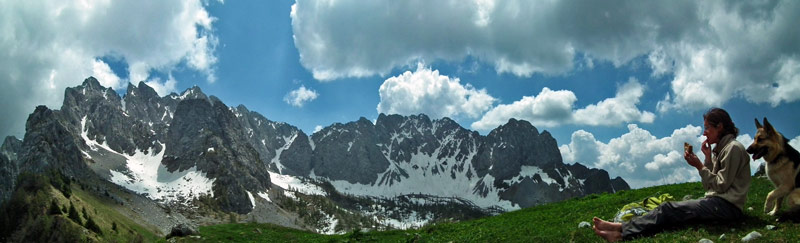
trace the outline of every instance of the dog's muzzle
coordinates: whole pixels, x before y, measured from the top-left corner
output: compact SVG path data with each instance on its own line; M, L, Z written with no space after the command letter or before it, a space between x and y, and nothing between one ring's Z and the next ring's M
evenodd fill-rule
M755 148L752 146L750 146L746 151L747 153L752 154L752 159L755 160L761 158L768 153L768 151L767 147L763 147Z

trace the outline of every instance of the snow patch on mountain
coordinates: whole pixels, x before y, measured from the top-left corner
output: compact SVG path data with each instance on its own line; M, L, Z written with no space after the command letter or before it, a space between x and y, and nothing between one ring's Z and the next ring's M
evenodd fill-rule
M491 186L487 187L488 192L484 198L474 188L483 182L487 185L492 185L493 178L488 174L482 178L468 177L467 174L477 175L469 163L476 154L477 150L473 149L471 153L459 162L453 157L438 159L439 148L432 154L416 153L411 156L410 162L391 162L388 169L378 175L378 181L368 185L357 183L353 183L343 180L335 180L329 181L338 191L347 194L385 198L411 194L422 194L459 198L471 201L476 205L483 208L498 206L506 210L517 210L519 206L508 201L500 199L497 191ZM407 177L403 176L400 171L404 171ZM326 178L316 178L324 180Z
M512 184L518 183L521 181L520 178L526 178L524 177L532 178L536 175L539 175L544 183L551 184L557 184L556 180L549 177L549 175L542 170L538 166L533 166L523 165L520 172L519 176L504 181L505 183Z
M188 89L188 90L184 92L181 96L178 97L179 100L183 100L189 97L189 96L194 94L194 90L192 89Z
M93 151L98 151L100 147L101 148L116 153L116 152L109 147L105 141L101 144L94 140L88 138L88 129L85 128L87 118L88 117L84 116L81 121L81 136L85 142Z
M279 173L283 173L282 172L285 167L281 164L280 157L283 151L287 150L298 136L298 132L293 132L290 136L286 137L282 137L284 141L285 142L283 146L275 150L275 156L271 161L271 163L275 164L277 169Z
M516 184L521 182L525 178L534 179L536 174L540 177L542 182L550 185L554 184L559 187L559 191L564 191L567 187L568 183L573 180L572 174L568 171L566 175L562 175L560 171L556 171L561 177L565 184L558 184L556 180L552 178L545 172L540 168L536 166L531 166L523 165L519 175L507 180L504 180L504 183L511 184ZM581 184L583 183L581 180Z
M255 199L251 192L250 191L246 191L248 195L250 201L253 209L255 209Z
M381 224L386 225L398 229L403 230L411 228L419 228L426 225L430 222L432 217L429 215L423 215L418 213L415 211L404 215L402 219L395 219L387 217L379 217L375 216L374 219Z
M324 218L325 219L322 219L324 227L317 229L317 233L330 235L340 233L335 230L335 229L338 224L339 220L334 216L328 214L323 211L319 211L323 214Z
M257 195L262 198L269 202L273 202L272 201L269 197L269 195L265 192L258 192Z
M182 171L169 172L165 166L159 162L163 157L164 149L160 153L148 155L138 151L132 156L123 155L127 160L127 171L122 171L110 170L112 175L110 181L116 184L138 193L143 194L154 200L159 200L167 202L174 202L189 203L194 199L202 195L213 195L212 187L215 180L207 178L205 173L196 170L196 167L192 167L186 170Z
M300 179L300 178L293 176L287 175L283 175L269 171L271 183L286 190L290 190L299 192L303 194L310 195L316 195L327 196L327 193L323 189L318 186ZM264 193L265 199L270 200L265 197L267 193Z
M207 178L205 173L197 171L195 166L182 171L169 172L161 162L166 149L165 144L158 142L162 149L156 154L151 146L145 153L137 149L133 155L117 152L108 147L106 143L101 144L94 140L88 138L88 131L85 127L87 117L84 117L81 122L81 136L89 147L94 151L101 149L123 156L126 161L126 171L109 170L111 176L110 181L137 193L143 194L152 199L158 201L188 203L202 195L213 195L212 187L215 180Z
M132 156L123 155L127 160L127 171L120 172L114 170L110 170L112 176L110 181L138 193L143 194L154 200L160 200L168 202L176 201L183 203L187 203L196 198L202 195L213 195L212 187L215 179L210 179L206 177L205 173L197 171L195 166L183 171L169 172L165 166L159 162L163 157L164 149L158 154L151 153L148 155L138 151Z

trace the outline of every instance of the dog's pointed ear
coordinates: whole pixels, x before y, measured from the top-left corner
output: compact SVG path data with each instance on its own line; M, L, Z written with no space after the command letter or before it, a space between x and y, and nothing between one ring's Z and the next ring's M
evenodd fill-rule
M764 123L764 129L769 132L774 133L776 132L773 127L768 121L766 117L765 117L763 121Z
M759 122L757 118L754 119L755 123L755 124L757 128L758 129L762 128L762 126Z

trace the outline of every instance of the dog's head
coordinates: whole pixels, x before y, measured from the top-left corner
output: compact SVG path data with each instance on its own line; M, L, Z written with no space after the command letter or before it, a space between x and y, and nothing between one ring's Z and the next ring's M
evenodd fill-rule
M753 143L746 149L747 153L752 154L752 159L756 160L763 157L768 158L774 158L782 151L783 138L781 134L776 131L772 125L768 122L767 118L763 118L764 125L762 126L756 118L755 121L757 131Z

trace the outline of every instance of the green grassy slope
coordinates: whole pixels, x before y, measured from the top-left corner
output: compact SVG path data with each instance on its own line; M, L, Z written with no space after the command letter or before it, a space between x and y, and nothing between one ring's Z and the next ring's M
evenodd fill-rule
M0 242L8 241L13 242L145 242L165 241L156 234L156 230L146 228L118 212L116 207L123 207L104 197L95 195L83 190L80 184L52 172L49 176L37 174L24 174L20 176L16 190L11 199L0 207ZM73 206L75 214L70 216Z
M662 193L669 193L679 200L688 194L695 198L702 197L702 188L700 183L684 183L625 191L614 194L602 194L534 207L485 218L457 223L445 223L412 230L392 231L353 232L343 235L322 235L264 224L231 224L202 227L199 229L202 240L210 242L226 242L230 241L243 242L338 242L369 241L392 242L580 242L601 242L600 238L595 236L590 228L578 228L578 224L583 221L591 222L593 215L609 220L624 204ZM696 242L704 237L715 242L740 242L742 237L755 230L764 236L755 242L800 242L800 226L790 221L776 222L775 217L768 216L763 213L763 204L765 196L773 187L766 178L754 178L745 208L753 208L745 211L746 218L739 222L716 222L705 224L695 224L667 230L653 236L636 240L643 242ZM773 230L765 229L766 224L778 226ZM725 238L719 239L721 234L725 234Z

